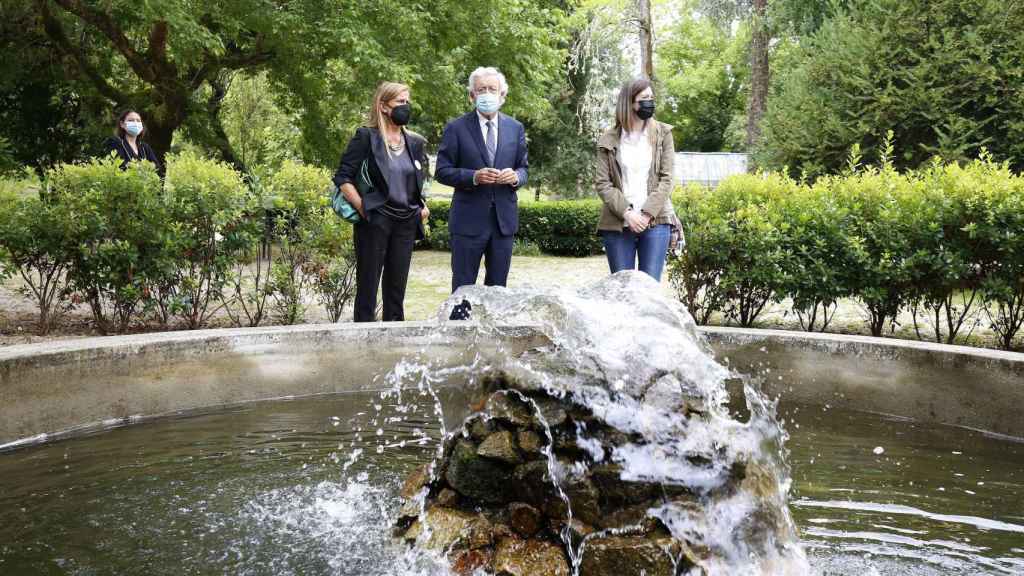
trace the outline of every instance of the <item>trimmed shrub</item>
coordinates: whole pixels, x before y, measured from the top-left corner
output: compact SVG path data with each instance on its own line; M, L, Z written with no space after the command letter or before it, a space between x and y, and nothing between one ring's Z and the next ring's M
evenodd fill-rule
M586 256L603 253L603 246L595 228L600 216L601 204L598 199L561 201L530 201L519 203L519 230L516 236L518 240L537 246L543 253L561 256ZM433 249L445 250L450 248L450 237L447 224L450 205L449 200L427 200L430 213L429 225L431 230L427 243Z
M266 188L267 198L273 210L271 235L279 250L279 255L271 266L269 288L278 320L286 325L303 322L305 310L302 297L314 274L318 275L321 267L316 258L317 243L324 241L320 237L324 232L325 222L334 222L338 218L330 212L329 201L324 191L330 176L328 171L287 160L267 181Z
M105 159L78 165L61 165L48 173L47 184L54 201L63 205L73 223L65 229L68 237L78 248L73 257L68 272L72 287L90 306L97 329L102 333L126 330L144 299L149 296L149 287L165 270L163 264L173 246L171 226L166 207L161 198L161 182L153 165L147 162L132 163L127 170L121 170L117 160Z
M251 241L242 224L247 215L253 211L254 204L239 174L227 164L199 158L189 153L169 158L165 191L168 214L172 221L174 258L168 259L167 274L160 276L159 293L171 300L171 312L181 317L190 329L202 327L223 304L222 295L228 282L235 255ZM165 322L167 307L163 316Z
M698 323L707 323L717 311L729 322L751 325L767 302L791 300L793 310L806 330L826 330L840 298L853 297L863 304L870 333L877 336L896 330L900 312L910 311L918 337L951 343L969 336L985 318L1004 348L1011 348L1024 323L1024 178L984 157L964 165L934 162L925 169L901 174L884 162L882 168L853 168L846 174L819 179L813 186L775 174L742 175L727 179L714 191L698 187L684 188L673 198L688 241L683 254L669 262L669 278Z
M41 198L38 188L28 192L13 182L2 182L0 186L0 255L0 279L13 274L21 278L25 285L21 293L34 301L38 309L38 334L46 335L63 309L69 295L67 271L74 259L78 248L73 239L72 229L74 217L65 204Z

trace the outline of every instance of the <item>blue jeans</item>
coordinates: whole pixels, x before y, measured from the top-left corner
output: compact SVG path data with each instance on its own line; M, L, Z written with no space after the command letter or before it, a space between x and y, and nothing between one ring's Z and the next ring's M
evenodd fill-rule
M671 226L667 224L660 224L651 227L638 235L628 228L624 228L622 232L601 231L610 270L613 274L622 270L635 270L637 254L639 258L639 270L648 274L656 280L660 281L666 258L667 251L671 236Z

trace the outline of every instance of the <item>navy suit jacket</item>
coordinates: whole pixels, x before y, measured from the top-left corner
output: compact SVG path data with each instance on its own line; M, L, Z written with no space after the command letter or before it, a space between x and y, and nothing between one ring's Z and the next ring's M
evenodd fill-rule
M448 223L450 234L477 236L487 233L491 225L489 213L492 201L496 208L500 235L514 235L518 229L517 188L526 185L528 163L525 130L519 121L498 112L498 139L493 168L499 169L512 168L518 173L518 186L506 185L473 185L473 175L478 170L487 166L485 144L477 114L475 110L448 123L444 130L436 161L435 177L438 182L454 188Z

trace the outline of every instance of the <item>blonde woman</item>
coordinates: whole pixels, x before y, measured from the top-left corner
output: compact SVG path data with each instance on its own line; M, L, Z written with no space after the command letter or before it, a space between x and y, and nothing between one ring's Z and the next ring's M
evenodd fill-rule
M651 80L641 78L626 83L619 92L614 126L599 138L594 188L604 203L598 229L602 237L611 273L636 268L660 281L674 227L678 223L672 203L674 147L670 126L654 120L655 102Z
M375 321L377 287L381 284L384 321L404 321L404 300L413 247L416 240L423 237L423 223L429 215L423 195L423 183L429 172L424 138L405 129L411 117L410 91L407 85L385 81L375 90L366 125L357 129L341 159L333 180L362 218L355 226L354 239L357 262L354 319L357 323ZM372 187L361 196L355 184L365 162Z

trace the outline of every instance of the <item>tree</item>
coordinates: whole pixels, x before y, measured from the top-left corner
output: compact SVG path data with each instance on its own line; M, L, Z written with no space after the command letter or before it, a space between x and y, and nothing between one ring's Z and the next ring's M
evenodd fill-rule
M632 65L620 47L635 30L621 19L621 7L617 1L599 0L573 8L566 24L571 36L563 66L561 86L552 97L552 108L549 114L526 123L530 140L531 182L536 183L538 196L543 188L562 198L575 198L592 195L593 166L596 150L595 143L602 129L613 121L615 98L622 82L632 74Z
M83 92L70 82L59 58L54 57L54 47L37 23L38 18L32 2L0 2L0 50L5 55L0 61L0 138L7 140L6 153L9 162L18 166L30 166L41 176L46 168L55 164L75 160L95 150L105 136L110 136L110 125L96 119L104 117L105 104L90 92Z
M521 90L510 96L509 109L540 114L548 105L546 98L560 62L561 9L553 3L521 0L492 4L480 0L431 2L429 6L396 2L366 3L337 0L243 0L197 4L181 0L147 3L128 0L33 0L33 7L49 45L74 74L72 80L118 108L133 107L143 113L150 143L161 158L170 148L175 132L185 126L191 136L240 168L242 163L233 149L219 114L235 73L267 71L269 82L288 112L297 114L305 136L301 147L305 157L333 164L375 85L383 79L399 79L423 89L417 92L426 108L438 114L424 119L433 128L465 106L464 92L458 88L473 67L482 64L501 65ZM466 29L487 33L464 34Z
M742 129L737 128L744 120L749 78L749 32L746 26L724 26L697 12L698 0L680 1L677 20L661 34L657 64L664 105L659 112L659 118L673 125L676 150L711 152L744 149Z
M985 147L997 161L1007 160L1016 171L1024 167L1024 103L1019 96L1024 87L1024 50L1016 34L1024 25L1024 6L992 0L965 2L958 0L864 0L828 20L802 44L794 63L781 80L765 120L765 143L759 161L770 168L788 166L793 173L813 176L840 171L851 148L857 144L867 162L878 160L885 131L893 130L897 152L893 162L898 169L914 168L936 155L955 162L975 157Z

